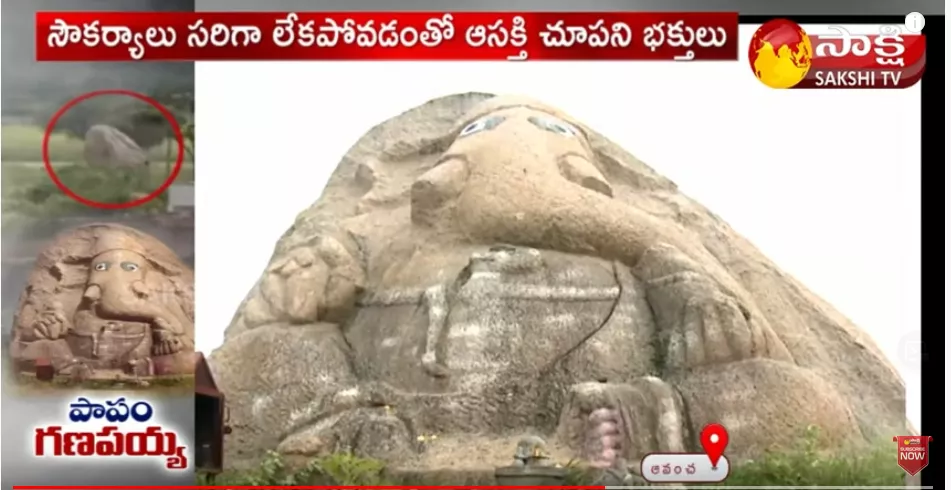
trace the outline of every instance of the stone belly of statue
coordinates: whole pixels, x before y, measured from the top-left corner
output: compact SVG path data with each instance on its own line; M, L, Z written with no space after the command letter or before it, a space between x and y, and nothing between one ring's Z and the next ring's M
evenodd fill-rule
M71 352L94 369L124 369L135 364L135 361L150 358L152 345L150 324L142 322L133 322L98 318L92 311L80 311L74 318L74 327L65 336Z
M356 317L347 331L347 337L358 353L357 357L372 360L373 377L411 391L427 386L434 393L461 392L484 385L490 377L534 378L602 329L624 316L629 322L636 313L634 304L617 305L621 293L614 265L609 261L529 248L498 246L484 252L469 253L464 249L457 252L468 259L468 265L457 274L462 280L411 290L374 291L362 300ZM613 372L578 372L579 377L610 378ZM611 346L600 346L606 354L611 353Z
M568 396L563 388L588 382L625 383L652 374L651 358L638 355L650 342L650 307L638 296L635 280L628 269L603 259L521 247L499 246L471 254L464 248L456 251L469 260L455 281L414 291L401 290L377 291L363 299L346 335L362 375L403 392L389 401L402 407L415 405L420 412L414 423L432 432L475 431L487 427L500 431L541 424L553 427L558 423L561 401Z

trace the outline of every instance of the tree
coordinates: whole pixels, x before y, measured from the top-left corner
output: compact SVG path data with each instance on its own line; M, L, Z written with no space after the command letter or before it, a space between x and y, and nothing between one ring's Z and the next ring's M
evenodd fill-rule
M185 89L181 88L177 90L168 90L156 93L152 95L153 99L163 105L169 112L173 114L181 129L185 145L185 151L188 156L193 157L194 139L194 93L189 89ZM174 135L171 134L171 130L166 123L165 126L168 131L166 134L169 141L174 140ZM147 110L143 117L154 117L154 111Z
M126 134L143 149L152 148L169 140L174 140L174 136L166 116L156 108L127 96L116 95L95 97L76 104L60 116L56 123L55 131L66 133L78 138L84 138L87 131L94 125L101 124L112 126ZM165 90L152 95L152 98L170 112L181 128L186 141L187 150L190 154L193 137L193 96L189 87L179 90ZM35 115L34 123L40 126L45 126L52 115L49 109Z
M189 89L181 88L177 90L172 89L156 92L151 95L154 100L159 103L173 115L181 130L184 142L185 157L189 157L194 160L193 150L194 146L194 93ZM147 128L157 128L157 121L161 120L160 127L164 130L160 138L166 142L166 166L169 173L175 156L175 136L164 115L160 114L154 107L148 107L135 116L133 120L138 122L138 131L145 132ZM152 136L158 137L157 133Z

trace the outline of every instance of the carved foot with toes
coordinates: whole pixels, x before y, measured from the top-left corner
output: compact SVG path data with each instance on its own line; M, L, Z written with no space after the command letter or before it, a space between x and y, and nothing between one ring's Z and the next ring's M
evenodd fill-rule
M185 336L181 335L177 335L171 332L164 330L155 330L153 336L153 343L151 353L154 356L163 356L175 354L181 352L190 346L191 344Z
M621 428L621 415L617 410L608 408L600 408L591 412L588 418L589 427L588 438L586 445L588 459L592 467L603 469L617 467L622 459L624 437Z
M384 460L397 456L402 456L419 452L415 437L405 422L383 407L377 408L360 408L333 415L289 436L282 441L278 448L281 453L295 455L315 455L345 452L362 457Z

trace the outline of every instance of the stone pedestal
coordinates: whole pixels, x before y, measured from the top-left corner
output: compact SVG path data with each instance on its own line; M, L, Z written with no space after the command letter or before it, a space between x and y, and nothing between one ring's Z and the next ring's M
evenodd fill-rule
M190 375L194 373L195 363L195 353L191 351L182 351L178 353L169 355L152 357L151 361L153 369L153 375L162 376Z

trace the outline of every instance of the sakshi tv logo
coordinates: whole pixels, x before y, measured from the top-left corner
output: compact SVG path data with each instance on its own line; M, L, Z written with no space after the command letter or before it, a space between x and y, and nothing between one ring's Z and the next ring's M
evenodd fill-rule
M63 421L34 428L33 453L35 457L72 458L95 458L100 461L110 458L123 457L159 459L167 470L184 470L188 468L187 447L177 432L165 428L155 418L155 409L147 401L127 400L123 397L105 400L100 403L85 397L80 397L68 405Z
M755 77L766 86L776 89L901 89L911 87L921 79L925 66L925 35L909 32L896 25L870 26L864 29L878 30L875 34L850 32L850 28L842 26L817 27L807 31L794 22L784 19L774 19L760 26L751 39L748 54L750 66Z

